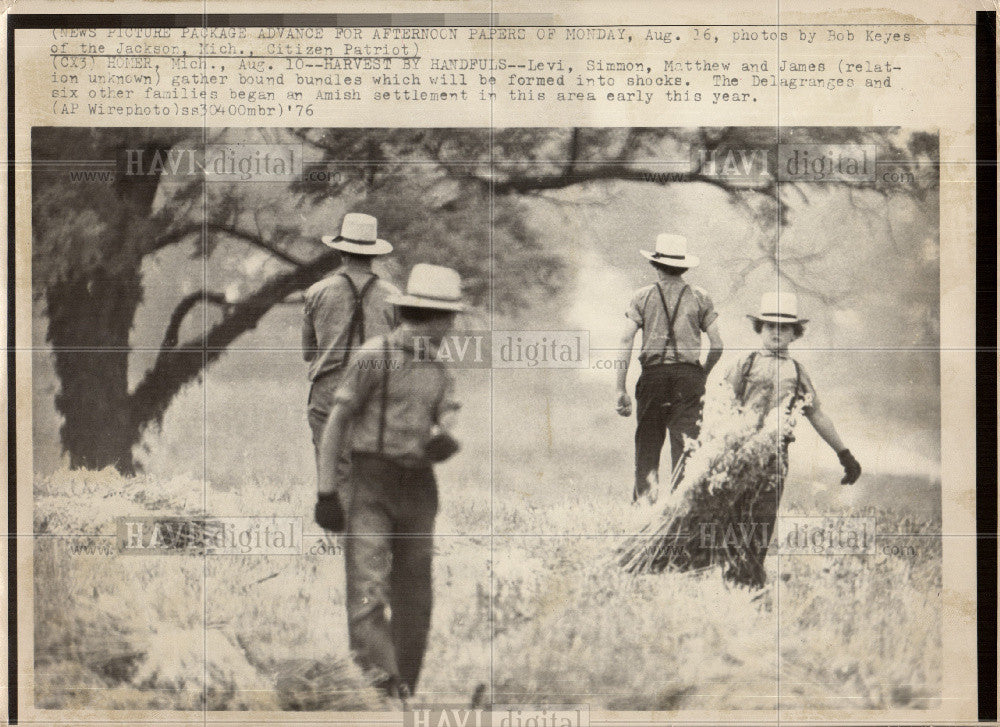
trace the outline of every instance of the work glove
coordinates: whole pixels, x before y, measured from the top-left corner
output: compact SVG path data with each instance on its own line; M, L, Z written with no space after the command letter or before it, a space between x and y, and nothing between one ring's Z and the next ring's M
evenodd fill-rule
M334 533L340 533L344 532L346 518L337 493L320 493L316 502L314 515L316 523L325 529Z
M434 433L428 441L425 447L425 455L430 462L435 463L441 462L446 460L455 454L460 448L459 442L447 432L442 429Z
M838 457L841 464L844 468L845 474L840 484L854 484L863 472L860 464L851 453L850 450L846 448L838 452Z

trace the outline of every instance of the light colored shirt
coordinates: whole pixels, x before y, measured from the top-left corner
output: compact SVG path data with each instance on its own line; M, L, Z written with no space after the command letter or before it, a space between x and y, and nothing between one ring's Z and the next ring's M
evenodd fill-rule
M796 362L789 355L779 355L763 349L753 354L748 354L740 358L726 374L726 380L732 387L738 398L742 388L742 403L747 407L758 411L764 416L779 405L786 406L793 395L797 392L803 403L803 410L807 415L820 407L818 395L804 367ZM755 357L748 370L747 365L750 356ZM742 383L744 378L745 371L745 389Z
M306 292L302 334L303 356L309 364L308 378L313 381L343 366L349 354L348 335L355 304L350 285L339 271L310 286ZM364 339L389 333L395 325L395 308L386 301L388 297L399 292L395 285L377 278L365 295L362 306L364 313ZM351 273L351 277L359 293L371 275ZM363 343L356 332L351 346L356 349Z
M424 350L417 357L411 331L404 324L386 336L369 339L351 358L344 370L344 377L334 396L335 403L344 404L353 415L351 431L351 447L353 451L380 454L408 466L426 466L425 448L434 426L445 412L460 408L454 397L453 378L446 368ZM385 411L381 451L379 445L383 385L385 388ZM389 351L387 359L384 344L387 339Z
M682 279L655 282L634 292L626 311L626 316L637 324L643 332L639 361L643 366L682 362L699 364L701 351L701 335L718 317L710 297L702 288L686 284ZM676 354L673 344L670 340L667 316L656 287L661 287L668 311L672 314L685 284L689 287L680 300L673 326Z

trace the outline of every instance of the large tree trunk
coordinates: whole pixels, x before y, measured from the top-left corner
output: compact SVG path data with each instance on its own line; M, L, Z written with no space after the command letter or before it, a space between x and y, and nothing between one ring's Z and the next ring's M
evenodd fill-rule
M56 283L46 288L46 301L49 318L48 336L53 348L55 371L61 385L55 400L56 409L65 417L60 432L63 448L70 455L70 467L96 469L113 466L123 473L132 474L135 470L132 449L141 435L133 420L128 385L129 332L141 294L141 281L138 268L131 274L118 272L112 279L96 268L87 275Z
M168 129L61 129L57 131L37 131L32 136L33 159L56 162L54 166L39 165L32 173L34 235L39 236L33 256L33 284L43 291L49 323L47 339L52 346L60 389L55 400L56 410L65 417L60 433L63 448L69 455L71 467L96 469L112 466L129 475L136 470L131 451L142 433L134 418L128 387L129 334L142 293L141 264L152 228L152 206L159 183L159 174L116 175L113 182L75 182L58 163L113 159L129 150L141 150L147 158L170 149L188 131ZM51 260L40 251L57 250Z

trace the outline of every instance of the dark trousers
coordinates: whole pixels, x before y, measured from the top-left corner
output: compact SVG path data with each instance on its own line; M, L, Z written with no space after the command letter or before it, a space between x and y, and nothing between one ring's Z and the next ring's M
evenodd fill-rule
M676 466L684 449L683 435L693 438L698 437L706 374L702 367L694 364L676 363L644 367L636 385L637 426L635 436L635 479L633 500L650 490L650 474L658 474L661 452L669 429L672 468Z
M307 418L311 430L317 473L319 468L319 448L325 426L333 406L334 394L342 379L340 369L326 373L314 381L311 386L308 399ZM338 457L336 465L335 482L338 492L344 493L346 486L351 465L349 447L341 447L341 453ZM344 437L349 441L350 431L349 426L345 431Z
M774 539L778 513L788 463L787 454L788 442L783 442L780 451L773 454L764 469L773 473L769 482L761 482L741 493L732 504L732 522L725 527L738 534L744 539L743 548L727 549L731 555L724 570L724 577L729 581L752 588L762 588L766 583L764 563L770 544Z
M346 571L348 623L350 646L360 666L387 688L404 683L413 693L418 679L427 643L432 605L432 579L433 527L438 505L436 481L431 467L407 468L379 456L354 452L349 480L351 492L347 518Z

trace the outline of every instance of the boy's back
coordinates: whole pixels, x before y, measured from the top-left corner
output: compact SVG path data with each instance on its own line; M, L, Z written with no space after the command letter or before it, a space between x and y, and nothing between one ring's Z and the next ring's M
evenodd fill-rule
M362 307L364 318L364 339L387 334L395 325L394 307L386 300L399 291L393 284L368 274L337 272L312 285L305 293L304 345L307 357L309 353L308 343L312 342L314 354L310 360L309 378L314 381L327 373L341 368L349 355L349 343L350 325L355 306L355 294L350 285L360 294L368 281L373 280L363 296ZM357 333L350 343L354 349L363 342ZM351 275L350 283L344 275Z
M635 322L643 331L642 346L639 356L640 363L644 366L672 363L689 363L698 364L701 350L701 335L716 319L718 315L710 297L704 289L688 284L679 277L669 280L663 280L644 286L633 293L625 315ZM673 319L673 340L676 344L676 353L669 337L670 327L667 314Z

